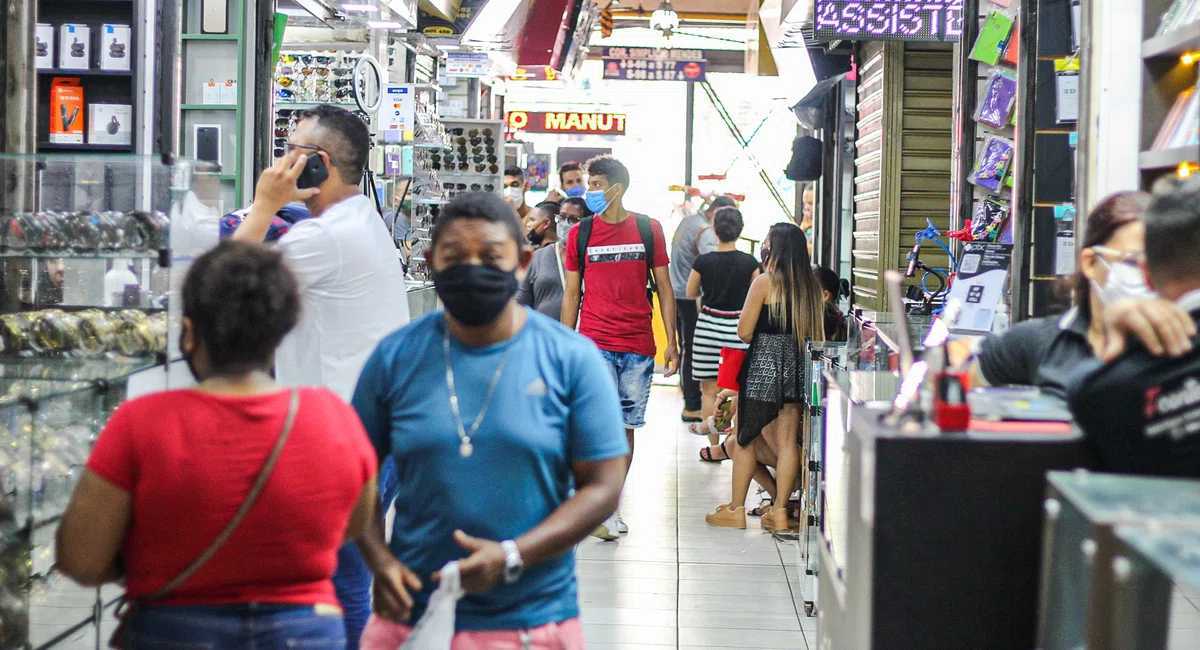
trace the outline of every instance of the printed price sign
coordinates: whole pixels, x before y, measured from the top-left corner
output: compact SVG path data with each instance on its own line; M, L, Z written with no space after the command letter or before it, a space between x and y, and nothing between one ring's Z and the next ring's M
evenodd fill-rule
M608 79L641 80L655 80L700 82L705 80L706 66L704 61L656 60L636 59L617 59L605 58L603 78Z
M490 65L489 55L485 53L448 53L446 60L446 75L454 77L461 77L484 78L488 76Z
M954 42L960 40L963 24L962 0L815 0L815 30L817 39L868 41L882 41L886 40Z

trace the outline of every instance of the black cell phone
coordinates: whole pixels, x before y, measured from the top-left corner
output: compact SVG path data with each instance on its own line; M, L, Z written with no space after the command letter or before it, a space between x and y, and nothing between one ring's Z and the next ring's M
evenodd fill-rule
M305 166L303 170L297 179L297 189L306 189L318 186L329 178L328 170L322 157L316 153L308 154Z

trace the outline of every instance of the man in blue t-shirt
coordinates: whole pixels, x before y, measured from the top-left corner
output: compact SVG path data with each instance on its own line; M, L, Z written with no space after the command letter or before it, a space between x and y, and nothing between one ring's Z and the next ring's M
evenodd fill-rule
M390 551L378 529L359 545L375 573L375 615L363 636L364 647L398 647L412 630L402 623L423 613L435 584L434 574L450 561L458 560L466 596L457 606L457 629L495 641L497 633L518 648L523 637L549 639L557 647L582 647L573 547L616 510L628 452L620 403L604 361L593 343L541 314L517 304L514 296L533 252L523 245L523 230L509 207L496 195L471 192L444 206L432 234L430 261L434 282L446 311L430 314L384 339L367 362L352 401L381 458L394 458L400 482Z

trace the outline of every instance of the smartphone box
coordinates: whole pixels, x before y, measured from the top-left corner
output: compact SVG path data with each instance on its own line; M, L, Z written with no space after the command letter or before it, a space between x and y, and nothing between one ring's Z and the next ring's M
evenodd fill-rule
M90 104L88 116L89 120L88 142L94 144L110 144L127 145L132 144L132 106L121 104Z
M67 23L60 27L59 50L59 68L70 70L85 70L90 68L91 55L90 46L90 29L87 25Z
M202 104L221 104L221 86L212 79L204 83L202 87Z
M54 26L49 24L37 23L35 33L35 63L37 69L54 69Z
M226 105L236 105L238 102L238 82L234 80L229 80L220 85L219 103Z
M100 55L100 69L111 71L130 71L132 55L130 26L122 24L103 24L101 29L98 47Z
M57 77L52 80L50 95L51 104L49 108L50 131L49 138L50 143L79 144L84 143L84 92L79 78L69 78Z

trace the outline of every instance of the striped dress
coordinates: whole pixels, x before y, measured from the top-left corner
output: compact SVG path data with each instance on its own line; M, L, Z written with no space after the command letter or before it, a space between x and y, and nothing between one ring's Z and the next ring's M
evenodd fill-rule
M738 251L724 251L704 254L697 258L692 269L701 277L702 299L692 346L692 377L697 380L717 380L721 348L748 349L748 344L742 342L737 333L738 320L759 261L752 256Z

